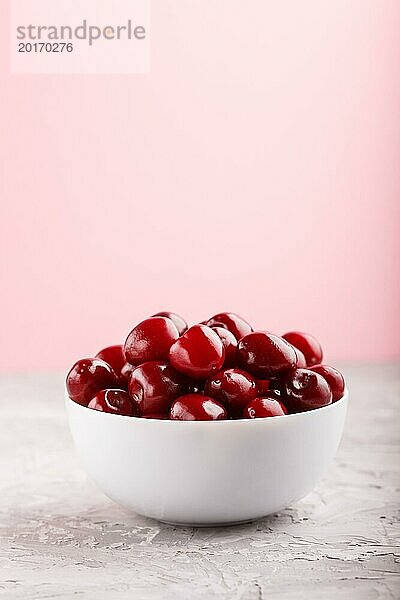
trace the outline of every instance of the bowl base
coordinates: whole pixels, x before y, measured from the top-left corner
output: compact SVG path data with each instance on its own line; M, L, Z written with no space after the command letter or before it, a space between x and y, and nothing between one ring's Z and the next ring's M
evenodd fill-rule
M211 523L205 522L206 523L200 522L195 523L187 522L177 522L169 521L161 519L156 519L161 522L172 526L183 527L204 528L225 527L229 527L231 526L249 524L259 519L257 518L252 518L252 519L224 522L209 522Z

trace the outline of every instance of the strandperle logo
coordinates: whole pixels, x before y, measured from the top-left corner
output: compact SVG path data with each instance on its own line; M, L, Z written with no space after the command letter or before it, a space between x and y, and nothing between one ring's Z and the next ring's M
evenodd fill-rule
M98 40L145 40L147 33L144 25L134 25L130 19L123 25L113 25L107 24L103 27L91 24L85 18L80 24L74 27L69 25L40 25L30 24L25 26L21 25L16 27L16 36L19 41L40 42L72 42L75 40L86 41L90 47Z
M151 56L150 48L151 36L150 0L11 0L10 39L10 64L12 73L49 74L146 74L150 72Z

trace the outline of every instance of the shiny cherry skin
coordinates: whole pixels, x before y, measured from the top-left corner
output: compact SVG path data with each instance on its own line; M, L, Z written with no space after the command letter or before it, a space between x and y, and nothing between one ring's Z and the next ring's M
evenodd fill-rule
M307 367L322 363L323 353L321 345L315 337L307 333L294 331L286 333L282 337L291 344L301 351L305 358Z
M296 363L297 368L307 368L307 363L304 355L299 349L292 345L293 348L295 352L297 361L297 365Z
M225 368L234 367L236 363L236 355L237 341L234 335L227 329L220 327L211 327L219 337L223 344L225 351L225 357L224 366Z
M118 383L118 379L111 366L103 360L95 358L87 358L79 360L75 363L69 372L66 379L66 385L69 397L74 401L81 405L86 406L98 391L109 388L116 388Z
M223 405L212 398L198 394L187 394L177 399L173 404L170 411L170 420L193 421L198 421L221 420L227 418L227 413Z
M222 342L217 333L207 326L201 325L194 325L187 330L171 347L169 354L169 359L173 367L178 371L186 375L195 379L206 379L214 373L222 368L225 358L225 350Z
M290 412L303 412L323 407L332 403L332 392L326 380L319 374L308 369L295 369L286 376L283 389L283 395L282 399L285 405Z
M236 340L240 340L244 336L252 332L253 330L250 324L241 317L234 313L224 312L215 315L206 322L209 327L222 327L229 330L235 336Z
M127 383L128 383L131 372L135 369L135 366L130 364L126 362L122 368L121 371L121 379L124 384L124 388Z
M234 419L242 417L243 409L250 401L256 397L258 392L256 381L252 375L242 370L233 368L234 369L225 369L220 371L207 380L205 386L205 395L213 398L223 405L227 410L228 414Z
M113 369L119 379L120 377L123 382L125 380L125 376L120 376L126 362L123 349L123 345L114 345L105 348L96 354L95 358L99 358L103 360L109 364Z
M126 359L130 364L135 365L141 364L148 361L159 360L167 360L171 345L179 338L178 330L173 322L170 318L158 316L146 319L140 323L131 331L126 340L124 350Z
M310 367L310 370L319 374L326 380L332 392L333 402L335 402L343 397L345 389L345 380L342 374L336 369L330 366L321 364L316 366Z
M282 416L287 414L287 410L283 403L272 396L266 396L264 397L258 397L250 401L245 408L243 412L243 418L255 419L256 418L262 418L278 416Z
M150 361L140 365L133 370L129 378L128 387L129 394L133 402L137 409L139 415L144 416L164 414L168 414L170 408L173 401L178 397L186 394L189 388L189 380L185 376L178 372L166 361Z
M168 318L172 320L176 327L180 337L188 328L187 322L180 316L177 314L172 312L164 311L165 312L160 312L152 316L154 317L159 316Z
M119 389L107 389L99 392L92 398L88 405L89 408L109 413L127 416L137 416L136 408L131 401L127 392Z
M261 379L267 379L271 377L283 375L285 373L296 367L297 359L296 354L292 346L282 338L266 332L258 331L249 334L245 336L239 341L237 351L237 361L240 367Z

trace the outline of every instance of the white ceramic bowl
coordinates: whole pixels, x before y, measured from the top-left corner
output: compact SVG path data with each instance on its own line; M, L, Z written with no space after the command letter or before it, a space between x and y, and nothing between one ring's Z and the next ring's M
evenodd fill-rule
M83 407L66 398L66 403L71 431L77 448L88 473L107 496L125 508L155 519L176 524L201 526L234 523L253 520L278 511L292 504L311 491L335 455L343 430L348 399L347 391L341 400L326 407L303 413L263 419L204 422L197 421L189 422L135 418L108 414Z

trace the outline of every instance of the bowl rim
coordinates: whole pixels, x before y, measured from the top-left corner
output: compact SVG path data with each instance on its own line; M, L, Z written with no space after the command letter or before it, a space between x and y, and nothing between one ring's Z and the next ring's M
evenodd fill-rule
M112 418L134 423L140 422L157 423L166 423L171 424L165 426L170 426L178 424L184 424L178 426L185 426L185 424L192 424L188 426L197 426L206 424L217 423L223 424L227 424L242 423L251 423L280 422L282 419L286 421L297 419L312 418L312 415L320 414L322 411L327 412L335 410L337 406L341 406L347 402L349 395L348 387L345 388L343 396L337 401L321 407L307 411L283 415L279 415L272 417L249 419L242 418L240 419L224 419L212 421L206 420L201 421L197 420L189 421L165 419L138 417L114 414L96 410L80 404L74 401L70 398L65 388L65 400L67 405L71 404L83 411L89 411L94 414L101 415L105 418Z

